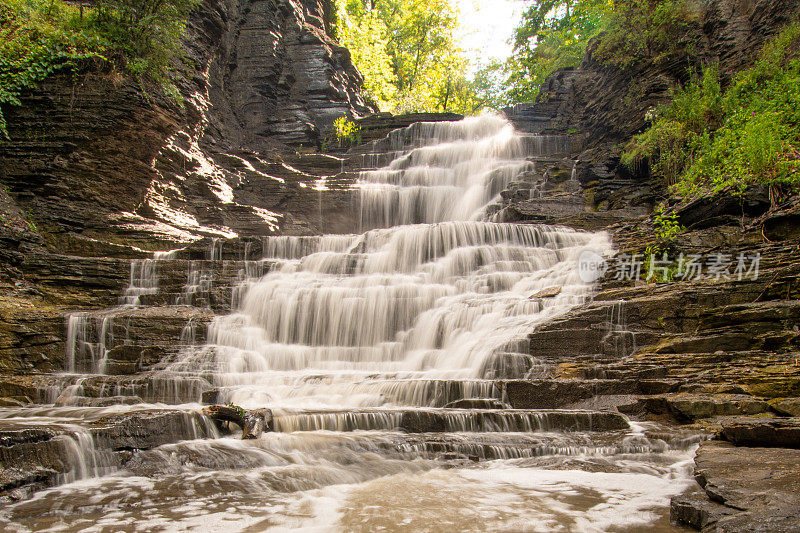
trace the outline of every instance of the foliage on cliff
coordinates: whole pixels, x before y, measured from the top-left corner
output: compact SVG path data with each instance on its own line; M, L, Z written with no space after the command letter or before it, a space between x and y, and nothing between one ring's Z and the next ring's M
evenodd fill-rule
M588 41L600 32L610 9L608 0L534 0L523 14L522 21L515 31L514 54L502 68L505 72L508 88L506 96L510 103L532 101L538 95L539 87L546 77L559 68L577 66L583 57Z
M102 0L90 8L71 5L61 0L0 0L0 105L19 105L22 92L31 89L54 72L68 68L75 69L89 61L102 62L117 70L135 76L140 82L149 81L155 82L167 92L177 96L177 92L167 76L176 57L181 57L180 38L190 11L198 0L180 0L169 2L154 0ZM5 122L0 110L0 136L6 136Z
M672 103L652 111L652 128L631 140L622 162L632 165L647 158L655 174L660 176L680 194L691 195L702 191L728 189L741 190L751 183L767 183L778 197L797 191L800 186L800 23L795 23L766 45L752 68L737 74L728 88L723 90L717 65L709 65L698 79L675 93Z
M643 61L651 61L665 55L692 50L691 28L698 15L698 0L532 0L515 32L515 48L513 56L501 67L507 86L503 99L508 103L528 101L535 99L544 80L557 69L578 66L583 58L590 40L598 39L593 54L595 58L620 68L626 68Z
M468 114L476 112L487 103L487 81L481 78L474 80L467 78L468 64L454 37L457 17L448 0L383 0L376 2L369 0L336 0L337 6L336 34L340 42L351 51L353 62L365 77L364 89L382 110L401 112L428 111L454 111Z

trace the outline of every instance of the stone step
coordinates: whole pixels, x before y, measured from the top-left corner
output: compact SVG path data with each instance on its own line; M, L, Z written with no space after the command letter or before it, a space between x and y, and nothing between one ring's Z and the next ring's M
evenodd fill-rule
M631 436L628 430L585 433L565 432L530 433L526 434L492 433L388 433L388 439L374 439L378 446L406 454L412 457L424 457L445 460L457 460L482 461L486 460L532 458L546 456L610 456L622 454L661 453L670 450L685 450L695 445L702 437L696 434L683 435L675 431Z
M207 325L217 316L212 310L179 305L160 307L121 307L97 311L68 313L66 317L66 355L62 368L82 372L116 372L111 368L101 368L102 364L112 361L119 363L137 364L124 373L139 372L150 368L174 354L187 344L204 342Z
M279 432L316 431L322 430L335 431L367 431L401 429L409 433L477 432L531 432L554 431L599 431L622 430L630 427L627 420L622 414L604 411L532 410L396 409L373 409L369 410L330 411L285 411L273 410L274 431Z
M110 415L109 410L101 408L76 410L30 409L16 410L12 419L0 409L0 463L4 467L0 477L0 493L15 489L21 497L31 490L100 475L117 469L130 459L132 450L148 450L164 444L199 438L215 438L218 433L213 423L199 413L184 411L150 410L126 410Z

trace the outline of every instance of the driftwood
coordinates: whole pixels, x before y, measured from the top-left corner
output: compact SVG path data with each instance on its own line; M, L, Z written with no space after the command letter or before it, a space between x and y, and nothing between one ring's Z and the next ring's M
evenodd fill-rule
M242 439L256 439L265 431L273 431L272 418L272 412L268 409L262 409L246 410L231 406L217 405L214 405L203 408L202 413L219 423L223 422L232 423L238 426L242 429Z

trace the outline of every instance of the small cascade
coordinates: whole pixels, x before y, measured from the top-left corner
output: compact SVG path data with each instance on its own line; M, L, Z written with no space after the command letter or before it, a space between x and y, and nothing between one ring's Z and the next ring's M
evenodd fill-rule
M198 306L208 306L209 295L213 286L213 272L204 266L206 262L202 261L190 261L189 263L186 283L182 289L181 294L176 297L176 304L189 306L198 305L197 300L202 297L205 301ZM216 250L212 247L210 254L216 253Z
M108 348L113 342L113 316L92 316L86 313L73 313L67 317L67 330L65 368L66 372L104 372Z
M343 412L322 412L276 413L274 427L276 432L317 431L322 430L344 432L363 430L368 431L402 429L409 433L482 433L486 432L503 433L529 433L555 431L587 431L627 429L628 424L625 418L615 413L602 413L558 411L488 410L448 410L431 409L427 410L351 410Z
M211 239L211 243L209 251L209 255L208 259L211 261L221 261L222 257L223 247L222 249L223 241L219 238L216 237Z
M612 355L617 359L622 359L631 355L636 351L636 334L627 328L625 302L621 300L614 303L608 307L608 316L606 324L606 332L603 338L602 345L604 353Z
M93 435L83 427L73 426L70 431L59 436L65 449L69 470L59 476L59 483L70 483L84 479L100 477L116 470L113 451L107 450L98 450Z
M120 302L122 305L133 306L139 306L141 297L147 295L153 295L158 293L158 280L157 265L158 259L144 259L131 261L129 286L125 290L124 294Z
M190 346L194 346L196 343L196 331L197 325L193 319L190 319L187 323L181 332L180 341L181 345Z
M358 183L360 194L360 226L363 230L401 225L459 220L475 220L483 217L485 209L514 178L531 168L531 162L526 158L564 152L569 149L569 138L560 136L523 135L516 132L510 123L498 116L486 115L454 123L422 123L393 133L388 142L394 150L407 149L396 153L394 159L381 169L361 171Z

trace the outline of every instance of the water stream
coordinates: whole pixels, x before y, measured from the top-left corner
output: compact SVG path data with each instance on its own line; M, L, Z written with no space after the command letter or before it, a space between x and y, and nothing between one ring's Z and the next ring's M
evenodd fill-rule
M387 166L362 171L357 186L360 234L264 238L262 259L273 265L266 275L244 272L235 293L235 310L210 324L207 343L195 347L193 322L176 341L190 346L155 378L174 383L206 376L218 391L218 402L273 409L276 431L251 442L231 438L190 440L135 454L122 470L101 477L91 476L92 461L79 465L85 479L52 488L0 511L0 523L6 530L145 531L587 531L676 531L667 520L669 498L690 486L690 462L697 438L670 433L652 425L629 425L621 415L583 411L526 411L506 409L459 409L447 404L463 399L506 401L499 380L546 374L547 361L532 356L527 334L592 297L593 286L580 280L575 264L583 250L611 253L610 237L556 226L488 223L487 209L510 182L537 162L565 151L566 138L517 134L507 121L492 115L454 123L420 124L393 133L362 158L366 164ZM105 347L86 342L88 323L75 318L73 344L92 353L70 357L100 363ZM147 276L152 265L143 263L133 269L126 304L158 287ZM185 289L187 301L205 279L194 270ZM196 389L175 390L190 409L199 399ZM222 259L222 243L214 241L209 256Z

